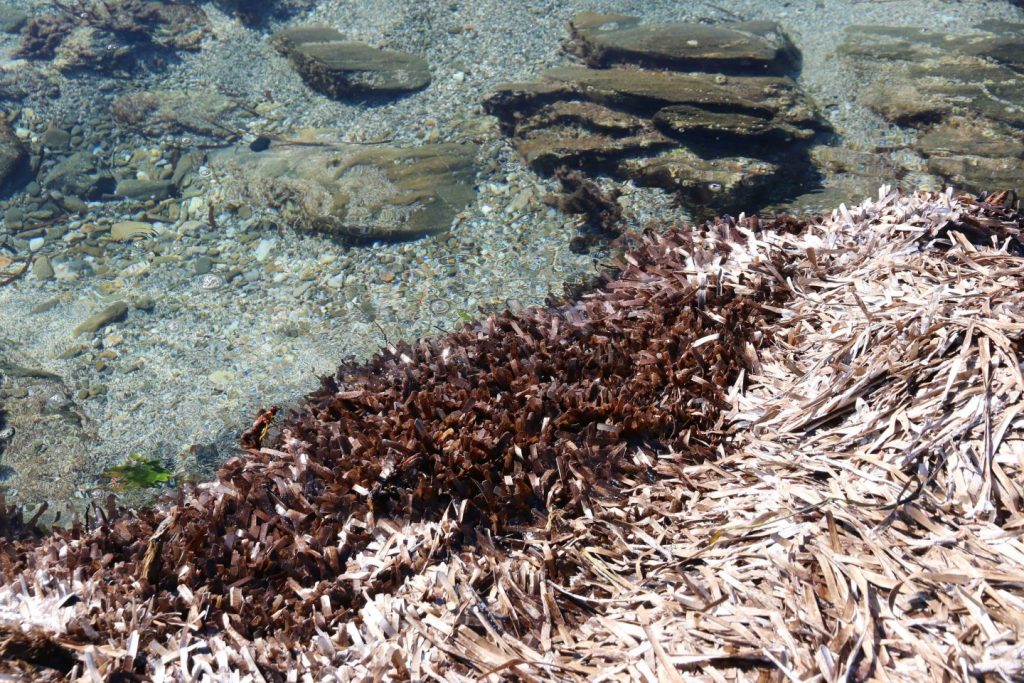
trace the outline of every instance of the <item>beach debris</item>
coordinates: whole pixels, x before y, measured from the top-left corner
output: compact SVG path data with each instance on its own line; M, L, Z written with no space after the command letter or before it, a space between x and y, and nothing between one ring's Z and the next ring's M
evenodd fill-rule
M394 95L422 89L430 83L431 77L429 67L425 59L413 54L376 48L361 42L349 41L336 29L318 25L308 25L283 30L274 35L273 42L279 51L286 56L306 83L315 90L334 98L342 98L357 95Z
M283 217L308 229L354 243L407 240L448 231L456 214L476 199L477 147L471 144L447 143L405 147L356 145L339 142L339 132L317 132L306 143L275 145L261 153L242 148L221 152L211 162L218 171L227 199L235 204L281 208Z

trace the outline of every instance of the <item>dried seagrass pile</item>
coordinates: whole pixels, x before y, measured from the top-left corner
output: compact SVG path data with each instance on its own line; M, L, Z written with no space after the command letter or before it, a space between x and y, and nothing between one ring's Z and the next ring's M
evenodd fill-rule
M1020 349L1024 324L1024 259L1018 239L1024 220L992 198L986 203L945 194L904 197L883 187L878 199L807 224L744 217L643 239L617 275L592 292L560 306L496 316L447 337L387 350L365 365L346 365L267 435L274 412L263 413L243 439L243 454L222 467L217 481L180 494L158 510L133 512L99 507L70 529L42 536L9 510L0 518L0 669L36 680L726 680L1008 680L1024 676L1024 491Z

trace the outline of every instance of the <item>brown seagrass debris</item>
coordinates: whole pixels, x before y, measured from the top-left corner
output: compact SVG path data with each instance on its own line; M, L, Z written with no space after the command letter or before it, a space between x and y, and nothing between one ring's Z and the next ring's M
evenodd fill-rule
M725 394L749 372L772 312L761 304L778 304L782 295L758 272L726 284L714 276L691 281L688 264L724 258L732 241L743 238L734 222L712 225L706 231L676 230L663 237L645 237L623 261L619 277L600 289L558 306L494 315L449 336L386 349L367 364L347 363L285 421L274 441L264 446L274 408L262 413L242 438L245 455L222 466L216 483L198 487L161 512L123 515L97 508L91 528L78 526L41 544L10 544L3 572L9 578L32 567L39 551L65 556L52 568L62 576L102 576L104 586L90 586L110 605L152 604L139 629L142 647L169 637L185 624L247 640L261 639L291 648L323 631L342 632L371 595L386 595L427 558L416 559L404 571L368 575L351 565L356 556L371 547L384 521L446 523L443 544L430 554L482 553L499 562L507 542L528 533L556 534L561 525L549 516L585 517L597 501L622 496L622 482L656 478L652 464L629 457L630 449L682 450L693 463L717 457L723 445L721 410L730 406ZM115 610L89 617L73 641L83 645L111 637L126 616ZM107 663L111 671L154 672L134 660ZM273 659L264 651L258 661L273 668Z
M806 223L745 217L642 240L604 287L557 306L489 317L450 336L385 350L367 364L346 363L298 410L271 426L272 410L259 415L245 437L245 454L222 467L218 480L183 493L157 511L128 512L97 505L67 532L0 545L0 643L32 642L44 652L73 652L71 673L45 658L0 660L3 669L43 680L284 680L778 681L793 680L1008 681L1024 677L1024 542L1024 417L1020 351L1024 325L1024 267L1018 238L1024 221L1003 196L903 195L884 187L876 198Z

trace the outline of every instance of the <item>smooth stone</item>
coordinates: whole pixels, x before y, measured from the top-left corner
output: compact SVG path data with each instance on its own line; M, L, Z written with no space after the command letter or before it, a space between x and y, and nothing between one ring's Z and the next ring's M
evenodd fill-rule
M149 312L153 311L156 305L156 300L152 297L148 295L144 295L136 300L133 305L138 310Z
M261 239L254 252L254 257L258 262L262 262L266 260L276 240L263 238L265 239Z
M38 280L48 280L53 278L55 274L54 270L48 258L44 255L35 259L32 266L32 275Z
M8 228L15 229L19 228L23 225L26 215L25 211L19 208L11 207L6 210L4 214L4 222Z
M47 175L44 182L47 188L59 190L66 196L76 196L88 200L99 199L113 191L116 185L114 179L105 171L97 170L97 160L90 152L81 151L73 154L60 161Z
M67 149L70 143L71 136L68 132L54 125L50 125L40 137L40 141L44 146L53 150L63 150Z
M126 318L129 309L128 304L122 301L118 301L95 313L88 318L76 327L73 332L73 336L77 337L86 334L91 334L112 323L122 321Z
M44 237L37 237L29 240L29 249L32 253L38 251L44 247L46 241Z
M75 214L80 214L88 212L88 205L80 198L73 196L65 196L61 201L63 208L70 213Z
M206 256L201 256L194 262L194 273L197 275L204 275L211 272L213 267L213 263L212 259Z
M168 180L151 180L123 179L118 182L114 193L119 196L130 199L163 199L169 197L173 188L173 183Z

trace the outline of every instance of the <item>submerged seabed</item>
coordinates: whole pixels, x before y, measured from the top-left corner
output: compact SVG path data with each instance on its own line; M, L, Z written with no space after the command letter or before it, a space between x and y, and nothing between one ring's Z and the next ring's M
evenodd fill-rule
M212 34L195 50L175 51L114 77L93 73L61 74L49 60L30 63L13 59L19 36L0 33L0 75L24 86L0 91L0 107L31 140L48 140L51 158L94 149L113 166L138 168L154 174L171 159L203 146L245 145L259 134L292 139L311 127L336 129L349 141L408 145L439 141L470 141L480 145L477 198L462 211L449 233L412 242L344 247L331 238L300 231L274 211L228 206L232 180L210 163L191 170L190 196L172 207L143 200L90 202L78 218L46 214L45 189L23 184L3 200L3 258L46 257L55 273L31 272L0 289L0 369L6 424L0 428L0 471L8 497L27 503L92 495L100 473L134 455L158 461L181 477L209 477L215 465L234 452L237 437L259 409L273 403L291 404L346 357L366 358L381 345L449 331L479 310L538 303L565 281L592 272L606 255L600 248L581 256L568 248L579 221L542 203L556 185L527 167L479 104L499 81L531 81L545 68L567 63L560 49L571 16L585 10L629 13L647 22L752 19L778 20L804 54L801 83L839 135L857 149L886 147L897 132L850 98L861 84L834 54L844 27L851 23L913 26L952 31L984 21L1023 21L1024 13L1007 2L734 2L725 7L701 2L485 2L324 2L290 17L249 28L222 5L202 4ZM425 56L434 75L430 87L398 98L340 102L312 92L267 39L277 28L313 22L337 26L349 37ZM204 108L216 105L213 91L242 101L202 140L163 135L142 136L111 117L111 105L118 97L139 91L185 92ZM631 229L684 218L661 191L624 188ZM95 333L74 334L83 321L122 302L126 309ZM9 209L34 205L43 229L30 235ZM111 225L132 219L150 227L121 241L110 239ZM3 0L0 7L39 14L35 2ZM910 174L906 186L936 181Z

